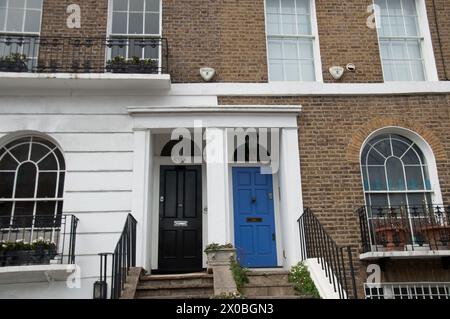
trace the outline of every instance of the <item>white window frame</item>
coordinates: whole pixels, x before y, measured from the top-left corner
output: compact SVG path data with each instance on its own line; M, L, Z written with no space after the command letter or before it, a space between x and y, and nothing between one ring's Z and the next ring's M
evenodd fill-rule
M436 64L435 57L429 24L425 0L414 0L415 2L418 18L418 22L419 34L418 38L420 39L421 46L420 46L423 62L424 73L425 77L425 81L439 81ZM386 81L384 66L381 52L380 39L380 34L377 26L377 35L379 47L379 51L380 59L382 67L383 74L383 78L385 82L399 82L397 81ZM373 7L376 8L375 0L373 0ZM401 39L408 38L407 36L402 36ZM378 16L379 12L375 15ZM424 82L422 81L415 81L418 82ZM415 40L418 37L414 37Z
M107 30L108 40L114 37L133 38L145 39L146 38L162 38L162 0L159 0L159 34L124 34L112 33L113 15L113 0L108 0ZM158 55L158 68L161 69L162 65L162 42L159 46ZM106 53L106 58L107 60L111 59L111 49L108 49ZM126 47L127 52L126 54L128 55L129 46ZM127 31L129 27L128 20L127 21ZM143 26L145 32L145 22ZM127 12L129 12L129 8L128 6ZM144 17L145 20L145 14Z
M35 35L40 36L41 31L42 27L43 7L43 4L44 0L41 2L41 6L40 10L36 9L32 9L30 10L36 11L40 11L40 20L39 31L33 32L26 32L24 31L25 25L25 21L27 9L27 4L28 0L25 0L25 2L23 12L22 31L6 31L7 17L7 15L5 15L5 19L4 24L0 30L0 34L7 35ZM13 0L5 0L7 1L6 6L6 12L8 12L9 5L10 1L15 1Z
M364 286L366 299L450 299L450 283L446 282L403 282L401 283L365 283ZM397 294L394 292L401 289L406 290L406 294L401 291ZM435 289L438 293L431 293L431 289ZM440 290L446 291L441 295ZM429 293L424 293L426 289ZM418 292L422 289L422 293ZM374 289L376 292L372 293Z
M287 35L283 35L282 38L287 38L291 37L294 39L304 38L313 40L313 54L315 73L315 81L307 81L312 83L317 82L323 82L322 63L320 51L320 44L319 39L317 19L316 8L315 0L310 0L310 8L311 30L311 36L300 36L296 35L292 36ZM271 80L270 71L269 46L269 40L270 36L267 31L267 7L266 0L264 0L264 13L265 25L264 23L266 38L266 56L267 60L268 80L270 82L296 82L292 81L283 80L281 81ZM305 81L299 81L302 82L307 82Z

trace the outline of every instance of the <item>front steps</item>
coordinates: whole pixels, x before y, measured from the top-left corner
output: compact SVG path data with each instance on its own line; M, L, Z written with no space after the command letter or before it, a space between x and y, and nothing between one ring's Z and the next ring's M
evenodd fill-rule
M194 274L170 275L144 275L140 278L135 295L135 299L209 299L214 294L213 285L213 276L205 273L196 273Z
M135 299L210 299L214 294L213 275L205 273L194 273L192 274L168 275L141 275L137 283L135 293L133 294ZM248 273L249 282L243 286L242 293L249 299L309 299L312 297L297 294L288 280L289 271L279 270L255 270Z
M308 296L303 296L296 293L292 285L288 280L289 271L279 270L258 270L256 271L250 271L248 274L249 283L245 284L242 290L243 294L249 299L308 299L312 297Z

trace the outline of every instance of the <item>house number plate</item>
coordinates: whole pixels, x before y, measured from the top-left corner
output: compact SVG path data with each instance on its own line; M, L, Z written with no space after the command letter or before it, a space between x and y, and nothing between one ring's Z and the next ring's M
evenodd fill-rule
M174 227L188 227L188 221L174 221Z

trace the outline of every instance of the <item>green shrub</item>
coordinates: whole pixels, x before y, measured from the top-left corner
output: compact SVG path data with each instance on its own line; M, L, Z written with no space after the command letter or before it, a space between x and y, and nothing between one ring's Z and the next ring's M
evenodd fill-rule
M244 285L249 282L248 274L249 270L245 268L242 267L235 258L231 258L231 264L230 268L232 272L237 288L238 291L241 292Z
M320 298L320 295L314 283L306 266L302 261L295 266L293 266L289 275L289 280L294 286L295 291L300 294L305 295L309 295L315 298Z

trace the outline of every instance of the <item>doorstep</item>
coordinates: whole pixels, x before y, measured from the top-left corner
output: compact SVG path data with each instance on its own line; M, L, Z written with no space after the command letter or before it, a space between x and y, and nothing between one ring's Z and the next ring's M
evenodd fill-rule
M0 267L0 284L34 283L42 282L64 281L76 270L76 265L70 264L49 264L47 265L38 265L18 266Z

